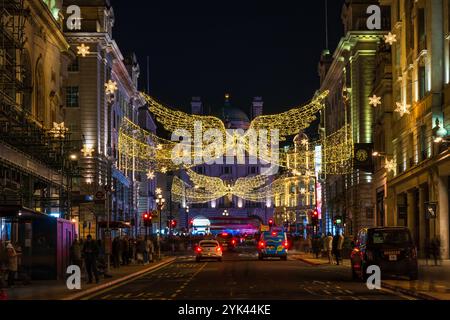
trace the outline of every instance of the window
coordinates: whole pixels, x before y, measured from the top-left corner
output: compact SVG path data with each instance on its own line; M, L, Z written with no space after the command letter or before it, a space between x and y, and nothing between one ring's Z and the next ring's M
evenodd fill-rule
M255 167L250 167L250 174L257 174L257 168Z
M425 9L423 8L419 8L418 11L418 36L419 52L426 49L427 48L426 41L426 26Z
M70 72L78 72L79 70L79 61L78 56L73 62L73 63L69 65L68 70Z
M420 149L420 161L423 161L427 159L428 157L428 155L426 143L426 129L427 129L425 125L424 125L420 127L419 139Z
M424 65L422 63L419 67L418 73L419 87L419 100L422 100L425 96L427 91L426 82L426 69Z
M69 108L74 108L79 107L79 88L77 87L67 87L66 90L66 107Z
M232 170L231 171L231 167L225 166L227 167L223 167L223 174L231 174Z

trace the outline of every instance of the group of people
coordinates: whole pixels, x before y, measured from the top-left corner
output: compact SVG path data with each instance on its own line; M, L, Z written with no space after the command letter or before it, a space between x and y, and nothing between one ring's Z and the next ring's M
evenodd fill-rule
M80 269L85 269L88 277L88 283L92 283L94 278L97 284L101 274L106 278L112 277L107 272L107 257L105 251L105 243L101 240L94 241L91 235L88 235L85 241L76 239L73 243L70 251L71 259L71 263L80 267ZM112 241L111 254L112 268L118 268L121 266L126 266L133 262L144 265L153 262L155 249L154 242L150 237L146 239L142 237L138 239L133 239L126 236L122 237L117 237Z
M345 238L341 233L337 233L334 237L331 233L326 234L328 235L323 234L309 239L311 243L310 247L313 253L317 259L321 256L321 253L327 257L329 261L329 264L334 264L335 261L338 266L342 261L343 257L342 253L343 253Z

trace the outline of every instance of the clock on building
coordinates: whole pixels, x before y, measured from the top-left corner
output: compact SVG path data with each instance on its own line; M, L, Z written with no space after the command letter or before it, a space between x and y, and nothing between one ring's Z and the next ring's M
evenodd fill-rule
M365 149L360 149L356 151L356 159L361 162L366 162L368 160L369 156L368 151Z
M367 172L373 172L373 160L372 156L373 148L373 144L355 144L354 153L354 168L360 170Z

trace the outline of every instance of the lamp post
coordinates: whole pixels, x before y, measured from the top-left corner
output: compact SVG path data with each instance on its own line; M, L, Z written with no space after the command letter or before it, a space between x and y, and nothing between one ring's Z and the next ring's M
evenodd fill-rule
M159 219L159 231L157 234L158 255L158 259L161 259L161 249L160 240L162 225L162 210L165 204L165 200L162 195L163 194L159 194L156 200L157 207Z

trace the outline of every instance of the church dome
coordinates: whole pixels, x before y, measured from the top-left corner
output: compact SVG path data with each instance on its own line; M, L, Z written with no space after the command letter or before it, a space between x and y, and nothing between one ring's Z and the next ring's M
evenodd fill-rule
M236 123L249 124L250 120L247 114L242 110L236 107L232 106L229 100L229 96L227 94L226 99L224 106L217 111L216 116L218 117L226 123Z

